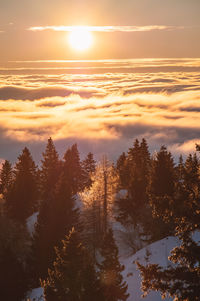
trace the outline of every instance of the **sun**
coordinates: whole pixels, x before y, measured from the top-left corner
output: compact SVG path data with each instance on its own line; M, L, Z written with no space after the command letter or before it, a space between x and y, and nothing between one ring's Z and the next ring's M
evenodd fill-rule
M93 38L91 32L86 27L82 26L77 26L72 29L69 35L69 42L72 48L78 51L83 51L88 49L91 47Z

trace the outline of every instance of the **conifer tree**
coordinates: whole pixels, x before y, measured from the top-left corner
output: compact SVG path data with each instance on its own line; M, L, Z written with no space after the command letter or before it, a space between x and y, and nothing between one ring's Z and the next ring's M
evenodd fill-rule
M101 252L103 259L102 263L99 265L100 269L100 276L104 301L126 301L129 295L127 292L127 284L123 281L123 277L120 273L124 270L124 266L120 264L118 257L118 249L115 243L112 230L110 228L106 234L105 233L104 239L102 245Z
M69 174L68 175L68 182L72 189L72 193L75 194L83 188L82 180L83 178L83 173L81 165L80 158L77 146L77 144L73 144L71 148L68 148L64 156L64 165L65 173Z
M176 214L177 211L169 213L173 216L176 227L175 235L180 239L181 245L172 249L169 259L174 265L165 269L156 264L152 264L145 266L138 264L142 277L142 288L146 296L151 290L160 291L163 297L170 296L175 300L184 301L199 301L200 273L200 244L195 240L193 235L196 230L196 233L200 232L200 204L199 199L194 199L188 196L183 203L184 209L181 217L179 212L177 217Z
M2 301L8 301L12 300L21 301L25 296L26 291L28 290L28 274L27 263L30 250L30 242L28 234L24 226L13 221L4 216L0 218L0 296Z
M47 279L41 283L44 289L45 301L56 301L60 300L77 301L89 301L94 300L101 301L103 300L101 295L100 286L92 261L89 256L87 251L83 245L81 241L78 233L73 228L69 235L62 241L62 247L55 247L56 259L54 263L53 268L49 269Z
M127 157L124 151L120 156L117 161L116 168L118 172L119 176L120 186L121 189L126 189L128 186L129 174L129 170L128 166Z
M184 170L185 177L179 189L178 193L175 194L175 198L172 203L177 203L177 199L182 202L182 210L176 206L169 205L171 206L165 212L165 216L168 215L173 218L175 229L175 234L181 242L181 245L176 247L171 251L171 255L169 258L175 265L169 267L165 269L156 264L152 264L145 266L138 264L142 275L142 287L145 295L151 290L160 291L164 298L167 294L176 300L183 301L199 301L200 273L200 242L194 239L194 233L199 234L200 230L200 195L199 191L200 185L200 180L198 172L199 166L196 154L193 158L190 154L185 163ZM200 150L198 146L196 150Z
M199 179L199 169L200 165L196 153L192 156L190 153L185 162L184 175L184 183L185 187L190 194L193 195L193 198L199 197L198 196L200 192Z
M41 208L36 226L36 230L34 236L34 247L36 255L36 266L38 273L39 277L45 277L47 273L48 269L52 264L55 259L54 247L59 245L64 237L68 234L70 229L74 226L78 226L78 218L79 214L77 209L75 209L75 204L71 189L70 183L69 183L67 171L64 169L59 178L52 196L48 203L46 201Z
M149 182L150 158L147 142L144 138L141 143L136 139L132 148L129 149L127 158L126 159L126 163L124 163L125 168L124 172L124 176L128 178L127 183L124 187L128 192L127 198L117 200L117 204L118 212L117 219L124 225L128 224L132 224L135 226L144 222L143 218L148 206L148 198L147 189ZM125 159L124 154L120 160Z
M1 192L3 195L4 200L6 200L9 190L12 184L13 178L13 172L11 163L7 160L6 159L2 165L2 167L0 175L0 180Z
M172 196L174 192L175 177L175 173L174 162L171 153L167 151L166 147L162 146L157 154L155 159L153 162L153 166L151 176L151 184L150 189L151 193L155 196L166 196L164 195Z
M95 172L96 164L96 162L92 153L90 152L89 152L85 159L86 160L83 160L81 165L82 165L83 178L83 182L84 186L83 188L89 188L92 184L91 174Z
M25 147L22 152L22 154L18 157L18 161L15 166L14 173L14 180L11 188L5 205L9 216L15 219L20 222L24 223L27 218L34 212L37 206L38 194L37 170L37 169L29 150Z
M41 195L42 201L48 201L52 197L57 181L59 177L61 167L61 163L60 163L58 154L54 145L52 138L50 137L48 140L45 151L43 154L43 158L41 162L42 163L41 168L40 175Z

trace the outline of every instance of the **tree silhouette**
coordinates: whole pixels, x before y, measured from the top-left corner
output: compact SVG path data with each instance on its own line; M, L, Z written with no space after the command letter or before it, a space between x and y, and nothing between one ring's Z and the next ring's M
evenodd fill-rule
M5 204L9 216L15 219L20 222L25 223L25 221L35 210L37 206L38 196L38 188L37 169L35 164L32 158L29 150L25 147L22 152L22 154L18 157L18 161L15 166L14 173L14 180Z
M62 247L58 248L55 248L56 255L56 259L52 269L49 269L47 279L41 282L44 289L45 300L48 301L64 300L73 301L90 301L92 300L103 301L100 289L100 284L97 277L94 267L90 258L87 251L81 242L79 235L73 228L69 235L62 241Z
M105 233L104 239L102 243L101 253L103 257L103 261L100 265L100 277L102 285L103 296L104 296L103 300L108 301L117 301L119 300L126 301L129 295L127 292L127 284L123 281L123 277L120 273L124 270L124 266L119 263L118 254L118 249L115 243L112 230L110 228L106 234Z

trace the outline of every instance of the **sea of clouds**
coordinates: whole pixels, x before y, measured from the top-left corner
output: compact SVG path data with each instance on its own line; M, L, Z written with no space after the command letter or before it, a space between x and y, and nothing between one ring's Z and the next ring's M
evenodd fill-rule
M61 154L71 143L78 142L80 151L84 154L91 150L98 156L107 153L111 159L116 159L121 152L127 150L132 144L135 138L147 138L151 151L158 150L163 143L177 156L181 153L186 154L195 151L195 143L200 142L200 59L148 59L146 60L113 60L91 61L56 61L12 62L0 69L0 157L14 160L23 146L27 145L39 161L39 152L43 149L47 139L51 135Z

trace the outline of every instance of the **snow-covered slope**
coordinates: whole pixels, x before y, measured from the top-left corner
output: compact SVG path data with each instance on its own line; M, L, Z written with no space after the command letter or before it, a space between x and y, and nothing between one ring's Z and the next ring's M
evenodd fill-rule
M140 288L141 286L141 281L140 274L137 268L137 265L133 262L137 261L144 265L151 263L155 263L160 265L166 267L172 263L168 259L170 252L173 248L179 244L178 240L174 237L168 237L166 238L151 244L137 252L133 256L126 258L121 258L121 263L125 265L125 269L123 272L124 279L128 285L128 291L130 295L127 301L138 301L143 299L145 301L159 301L163 300L158 292L152 292L144 298L141 298L142 292ZM170 298L165 298L166 301L173 300Z
M138 261L142 264L155 263L159 264L164 267L168 266L172 262L168 261L168 257L172 248L173 248L179 244L178 240L174 237L169 237L164 239L163 239L152 244L142 249L137 252L132 256L125 258L121 257L120 262L125 266L125 270L123 272L124 279L128 285L128 291L130 295L127 301L137 301L141 300L148 301L161 301L162 299L159 293L153 292L143 299L141 296L142 292L140 288L141 282L139 271L137 269L137 265L133 262ZM42 296L41 298L42 292L42 288L37 288L32 291L28 296L31 301L43 301ZM167 298L166 301L171 301L171 298Z

